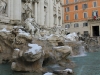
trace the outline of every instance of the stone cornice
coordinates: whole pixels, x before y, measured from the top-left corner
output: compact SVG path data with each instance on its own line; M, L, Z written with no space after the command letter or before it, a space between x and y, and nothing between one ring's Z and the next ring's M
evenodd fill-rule
M57 4L59 1L61 4L61 0L56 0Z
M41 0L31 0L34 2L39 2Z
M65 4L61 5L64 6L62 7L67 6L80 3L85 2L91 1L89 0L80 0L76 2L67 3L69 4Z
M41 0L29 0L32 2L39 2ZM26 2L26 0L22 0L22 2Z
M60 0L56 0L56 2L60 2Z

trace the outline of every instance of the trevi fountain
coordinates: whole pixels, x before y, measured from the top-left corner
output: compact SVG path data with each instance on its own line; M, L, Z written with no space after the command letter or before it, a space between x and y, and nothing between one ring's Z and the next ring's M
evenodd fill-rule
M84 61L79 57L86 57L87 56L87 52L97 52L98 54L99 46L99 38L85 38L74 32L69 34L66 33L68 33L67 29L57 26L50 27L42 26L38 24L33 16L31 9L27 10L25 13L22 21L16 20L14 19L19 19L19 15L14 17L15 14L19 14L19 9L15 10L16 7L8 8L7 10L11 10L12 8L16 11L11 12L13 11L8 12L8 16L6 13L7 1L8 1L8 4L12 5L11 2L13 2L13 0L0 0L0 26L1 24L0 31L0 75L84 75L80 73L82 72L76 74L75 72L78 72L79 68L73 69L79 65L83 65L74 61L83 61L85 64L85 58L83 58L84 60ZM15 2L20 1L18 0L14 0ZM28 4L26 0L26 5ZM14 20L12 20L12 16L13 18ZM16 5L18 3L15 3L15 4ZM20 6L19 4L18 8ZM13 15L13 16L11 15L12 13ZM9 5L7 6L10 7ZM89 60L92 61L94 60ZM84 68L86 67L81 67Z

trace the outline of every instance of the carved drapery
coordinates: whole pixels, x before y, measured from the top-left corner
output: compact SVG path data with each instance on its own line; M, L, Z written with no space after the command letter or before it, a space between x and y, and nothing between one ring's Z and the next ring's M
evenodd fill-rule
M23 14L23 18L24 20L28 18L35 18L35 19L37 23L37 5L39 1L40 0L22 0L23 3L24 1L24 5L22 6L24 13ZM35 7L35 14L33 14L33 8L32 7L34 3L35 5L34 9Z
M0 0L0 15L3 16L7 16L7 12L6 14L7 8L7 2L8 4L7 0Z
M9 12L10 7L9 9L10 2L9 1L11 0L0 0L0 22L2 22L9 23L10 11Z
M33 0L33 2L39 2L39 0Z

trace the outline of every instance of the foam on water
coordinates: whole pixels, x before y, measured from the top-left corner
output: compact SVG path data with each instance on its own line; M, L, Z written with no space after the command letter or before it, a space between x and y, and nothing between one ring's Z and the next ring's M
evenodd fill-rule
M78 57L87 56L84 46L80 46L79 49L79 55L73 56L74 57Z

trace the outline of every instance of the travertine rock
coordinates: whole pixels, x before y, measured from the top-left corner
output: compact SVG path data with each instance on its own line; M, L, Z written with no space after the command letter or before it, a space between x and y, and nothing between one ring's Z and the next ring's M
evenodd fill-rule
M60 46L58 47L54 47L55 53L56 54L54 54L56 59L59 61L60 61L65 58L65 60L67 56L68 57L72 52L72 48L68 46Z

